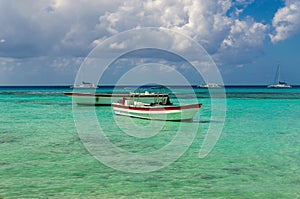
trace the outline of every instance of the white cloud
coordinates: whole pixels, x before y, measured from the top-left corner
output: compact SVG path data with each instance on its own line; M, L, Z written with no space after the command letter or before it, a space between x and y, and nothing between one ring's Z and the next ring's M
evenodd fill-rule
M234 48L243 48L248 46L249 47L257 47L261 45L265 37L266 32L268 28L268 26L254 21L251 19L245 21L241 21L237 19L233 22L233 23L230 28L230 31L227 37L223 41L220 49L229 47Z
M75 2L70 0L50 0L38 1L32 0L22 1L12 0L10 1L0 1L0 15L1 37L5 37L6 50L0 49L0 56L17 57L25 57L51 55L61 56L65 55L72 56L79 56L86 55L91 49L91 44L95 39L104 37L108 33L101 31L95 29L98 22L98 18L103 15L109 10L114 10L119 6L118 1L113 1L107 0L95 1L79 0Z
M7 72L10 72L14 70L15 66L18 63L15 63L15 60L10 58L0 58L0 73L1 71L0 75L1 74L5 76ZM3 76L2 78L4 78Z
M181 1L165 1L161 0L151 1L146 1L130 0L120 5L117 10L107 13L99 18L98 29L111 34L115 34L130 29L143 26L147 27L152 26L159 27L163 27L178 31L188 35L204 46L208 52L221 62L233 62L232 58L226 58L227 55L234 54L238 52L245 53L249 57L254 54L249 50L252 49L256 53L255 48L261 48L264 41L268 33L268 26L259 22L255 22L253 18L249 17L243 19L238 19L233 16L228 14L234 5L241 5L245 7L253 2L239 0L234 3L230 0L225 0L209 1L203 0L195 1L191 0ZM190 43L181 43L175 39L172 45L177 48L185 49ZM220 56L225 52L226 56ZM243 62L242 58L237 61Z
M269 30L267 25L257 22L251 17L241 19L237 18L239 14L233 14L237 10L241 11L254 1L238 0L217 0L213 1L201 0L178 0L174 1L156 0L113 0L79 0L75 2L71 0L48 0L40 1L32 0L22 1L13 0L9 1L0 1L0 27L4 27L0 38L5 38L5 48L0 44L0 56L7 57L61 56L78 57L87 55L93 47L113 35L133 28L144 27L162 27L185 33L201 44L214 58L223 63L248 62L260 49ZM178 49L184 49L190 45L188 42L182 43L178 40L168 41L161 37L151 41L144 42L160 42ZM128 40L122 43L111 45L115 48L126 48ZM232 60L236 53L241 53L238 60ZM135 38L130 38L131 43ZM274 38L279 37L274 34ZM243 60L243 56L248 58Z
M271 41L274 43L284 40L298 33L300 33L300 1L296 0L286 0L285 5L285 7L279 9L275 15L273 19L272 24L275 30L275 33L271 34L270 35Z
M12 58L6 58L0 57L0 85L50 85L72 85L76 76L76 73L79 67L82 62L83 58L79 58L53 57L44 57L24 58L20 59Z
M253 0L235 0L235 4L238 5L244 6L245 7L253 3L255 1Z
M259 53L261 53L261 49L269 27L261 23L255 22L252 18L248 18L243 21L236 19L232 24L229 32L226 37L222 42L220 47L215 55L217 60L226 60L227 63L237 64L238 65L252 62L253 57L259 56Z

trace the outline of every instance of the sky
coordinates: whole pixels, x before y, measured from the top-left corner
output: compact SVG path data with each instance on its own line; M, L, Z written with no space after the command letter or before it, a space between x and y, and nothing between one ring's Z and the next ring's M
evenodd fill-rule
M226 85L267 85L273 83L277 66L280 62L282 80L294 85L300 85L300 58L299 54L300 46L300 0L175 0L76 0L45 0L41 1L33 0L0 0L0 85L72 85L75 80L78 70L86 58L91 52L105 41L126 31L149 27L163 28L183 34L202 46L217 66ZM183 66L175 63L179 58L171 59L166 54L166 61L157 63L156 67L161 68L163 62L165 76ZM105 72L106 79L113 79L114 74L123 72L127 62L118 61L118 66ZM203 79L195 74L193 70L188 70L184 72L192 84L203 83ZM124 41L131 38L126 38L117 45L110 44L110 48L129 48L129 43ZM181 42L174 39L173 44L183 49L188 48L189 42ZM166 42L163 38L151 40L153 45ZM173 77L168 83L179 84ZM147 62L143 62L144 66L139 68L151 67ZM120 77L119 73L116 77Z

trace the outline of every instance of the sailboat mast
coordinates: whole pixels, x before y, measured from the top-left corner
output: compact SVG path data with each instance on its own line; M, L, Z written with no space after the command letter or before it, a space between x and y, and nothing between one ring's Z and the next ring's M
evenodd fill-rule
M280 79L279 75L280 71L279 72L280 68L279 61L278 64L276 71L274 80L274 84L279 84Z
M278 63L278 78L277 82L279 85L280 79L280 63Z

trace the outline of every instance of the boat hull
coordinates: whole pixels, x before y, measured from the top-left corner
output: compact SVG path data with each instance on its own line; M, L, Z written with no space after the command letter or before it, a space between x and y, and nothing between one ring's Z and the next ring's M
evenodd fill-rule
M131 98L136 99L141 102L150 104L151 103L155 102L158 98L166 98L169 96L166 94L151 94L153 93L146 94L142 94L122 93L74 93L71 92L67 93L63 93L66 95L70 97L72 97L73 101L74 102L79 105L101 106L111 106L112 103L116 103L117 102L121 99L125 97L126 98Z
M272 85L269 85L268 88L291 88L291 85L285 84L276 84Z
M145 106L141 107L133 106L127 106L117 103L113 103L112 105L114 111L116 115L120 115L139 118L144 119L155 120L176 121L188 120L192 120L195 115L199 110L201 108L201 104L194 104L182 106Z

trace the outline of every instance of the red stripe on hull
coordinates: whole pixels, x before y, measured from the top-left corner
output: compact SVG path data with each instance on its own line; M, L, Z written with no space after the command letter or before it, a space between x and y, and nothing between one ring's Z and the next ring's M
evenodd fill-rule
M157 107L131 107L123 105L117 104L112 104L113 107L125 109L129 110L133 110L150 111L163 111L178 110L182 110L196 108L201 108L201 105L203 104L195 104L180 106L173 106Z

